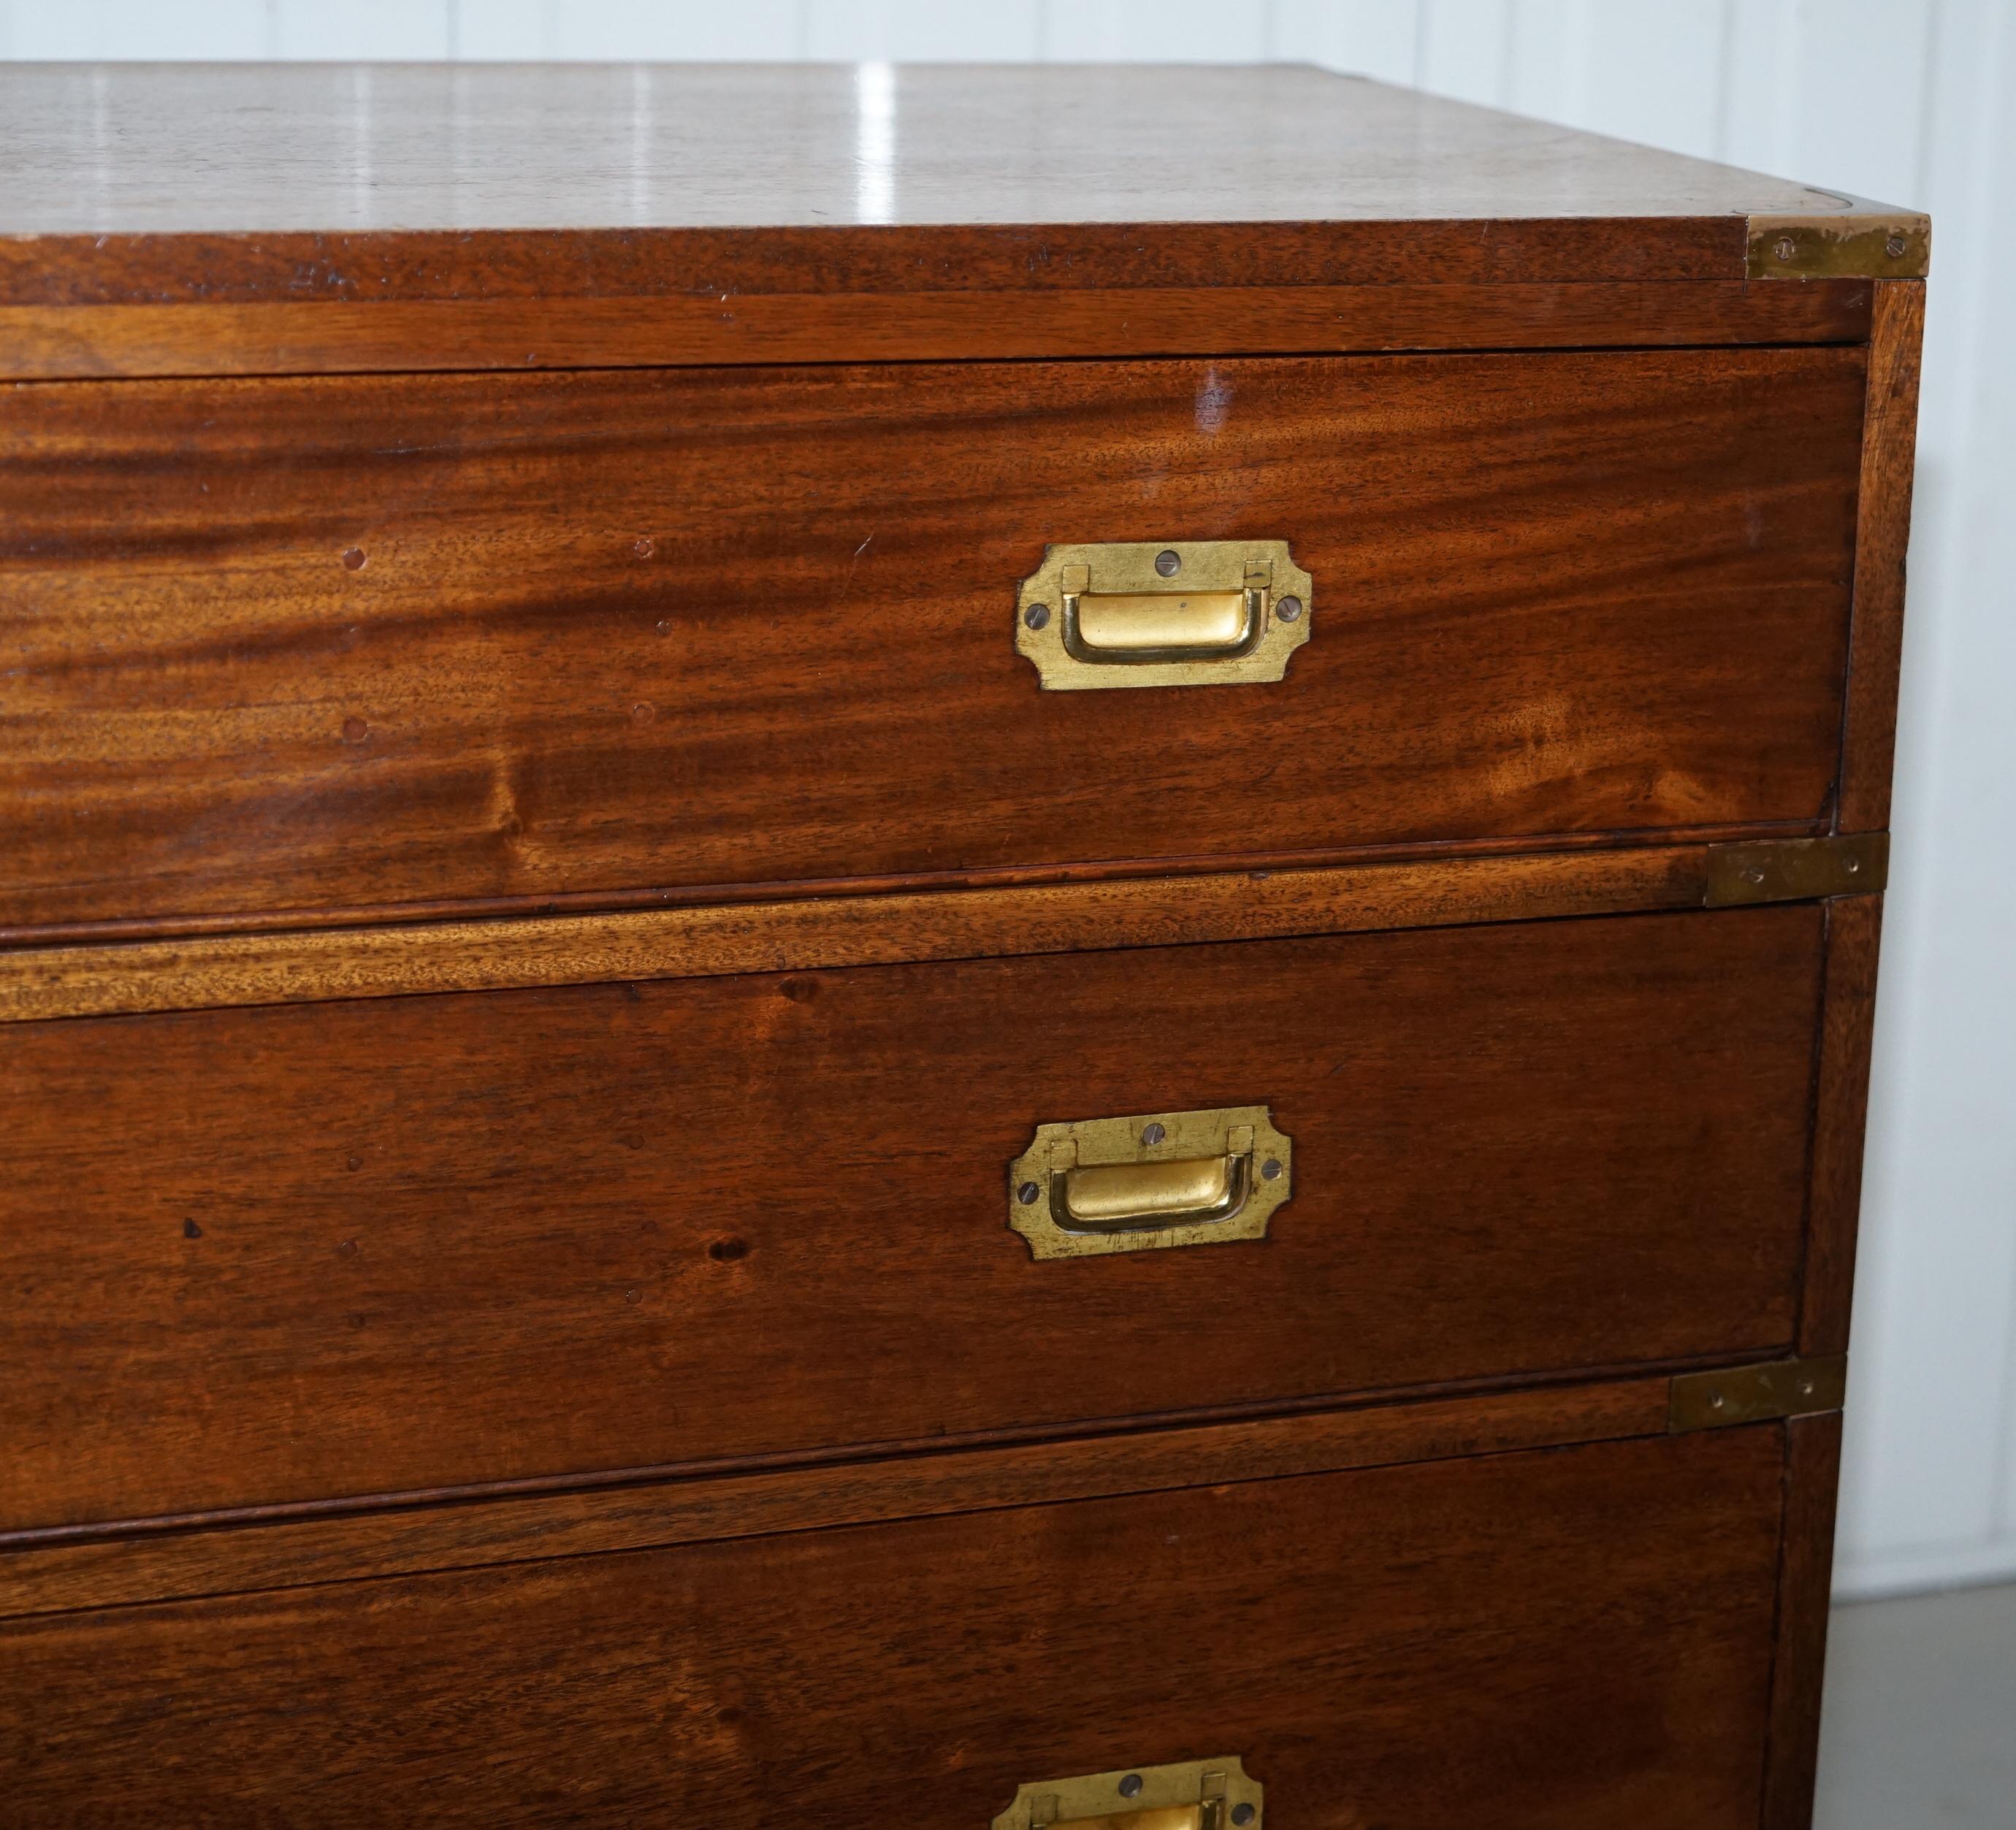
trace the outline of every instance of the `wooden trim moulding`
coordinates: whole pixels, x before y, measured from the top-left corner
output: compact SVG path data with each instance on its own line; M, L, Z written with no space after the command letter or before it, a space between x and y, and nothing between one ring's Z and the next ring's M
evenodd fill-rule
M934 1452L774 1472L693 1478L651 1485L531 1495L23 1546L0 1551L0 1616L17 1616L468 1568L1310 1474L1666 1434L1670 1379L1640 1378L1402 1402L1297 1416L1129 1432L1124 1435Z
M1777 1624L1760 1830L1810 1830L1813 1819L1843 1419L1838 1412L1793 1419L1786 1425L1786 1461Z
M1697 844L1579 852L1478 856L1320 869L1255 872L566 915L19 949L0 953L0 1023L148 1012L1170 945L1702 907L1708 892L1709 847Z
M1802 1356L1839 1355L1848 1350L1860 1196L1882 904L1881 895L1841 897L1828 903L1823 951L1822 1002L1816 1067L1806 1240L1798 1341Z
M0 304L0 379L121 379L781 363L1096 358L1865 342L1871 328L1870 282L1845 279L1789 285L1719 281L1205 286L841 293L735 292L629 297Z
M1835 829L1842 834L1881 830L1889 823L1924 304L1923 281L1875 282L1859 497L1850 644L1842 746L1842 774Z

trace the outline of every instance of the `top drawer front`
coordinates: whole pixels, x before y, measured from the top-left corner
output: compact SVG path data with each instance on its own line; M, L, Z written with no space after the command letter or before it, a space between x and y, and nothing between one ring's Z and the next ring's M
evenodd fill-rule
M1334 846L1815 819L1835 774L1865 364L1859 349L1774 350L1064 365L986 365L15 386L0 394L1 925L380 905L1261 853ZM1285 539L1315 581L1310 638L1276 685L1046 693L1012 642L1017 587L1049 542Z

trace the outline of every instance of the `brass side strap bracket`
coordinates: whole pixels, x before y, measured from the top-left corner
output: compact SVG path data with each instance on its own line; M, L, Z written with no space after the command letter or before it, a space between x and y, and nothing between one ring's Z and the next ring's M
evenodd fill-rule
M1674 1376L1670 1386L1669 1431L1674 1433L1775 1420L1838 1410L1844 1401L1847 1366L1845 1355L1769 1363Z
M1831 278L1922 279L1928 271L1931 235L1929 218L1921 214L1852 206L1836 214L1752 215L1748 218L1747 274L1752 279Z
M1714 908L1875 893L1885 889L1890 837L1885 832L1845 836L1727 843L1708 845L1705 906Z

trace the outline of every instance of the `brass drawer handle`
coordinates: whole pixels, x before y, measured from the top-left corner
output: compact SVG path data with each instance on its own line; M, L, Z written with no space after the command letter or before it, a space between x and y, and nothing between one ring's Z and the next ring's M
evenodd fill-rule
M1285 541L1049 545L1043 564L1019 588L1016 637L1017 650L1034 663L1046 690L1266 682L1282 680L1291 653L1310 636L1312 581L1293 562Z
M1262 1830L1265 1789L1247 1775L1238 1756L1222 1759L1130 1769L1022 1785L1011 1807L995 1819L991 1830Z
M1032 1144L1009 1167L1009 1226L1026 1240L1038 1260L1264 1238L1273 1211L1289 1198L1292 1189L1291 1142L1273 1124L1267 1106L1253 1106L1039 1124Z
M1234 1216L1246 1201L1251 1160L1248 1151L1208 1158L1073 1167L1051 1178L1052 1215L1067 1230L1110 1232L1219 1221Z

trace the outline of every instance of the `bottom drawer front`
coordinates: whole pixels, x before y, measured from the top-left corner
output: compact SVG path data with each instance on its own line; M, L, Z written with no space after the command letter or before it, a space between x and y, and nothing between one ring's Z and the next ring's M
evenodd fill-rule
M140 1799L150 1821L547 1824L586 1818L753 1830L791 1824L985 1830L1031 1781L1236 1756L1265 1795L1260 1830L1719 1830L1756 1825L1770 1670L1784 1433L1762 1427L990 1512L16 1621L0 1631L0 1772L13 1825L116 1821Z

